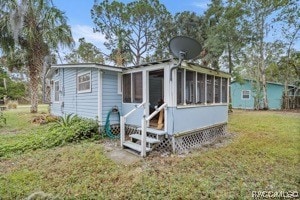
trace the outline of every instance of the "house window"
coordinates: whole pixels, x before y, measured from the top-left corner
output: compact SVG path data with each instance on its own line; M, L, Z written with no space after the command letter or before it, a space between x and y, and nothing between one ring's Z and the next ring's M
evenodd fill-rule
M54 74L57 75L59 74L59 69L55 69L55 70Z
M59 102L59 81L55 81L54 84L54 100L55 102Z
M197 73L197 98L196 102L199 104L201 104L205 103L205 74L199 73Z
M227 103L227 92L228 88L227 81L229 79L225 78L222 78L222 103Z
M215 76L214 87L215 87L214 92L215 90L215 95L214 97L215 103L220 103L221 97L220 99L221 95L221 77L219 77Z
M123 77L123 102L126 103L141 103L143 99L143 87L142 72L138 72L136 73L128 74L124 74Z
M91 72L87 72L89 73L79 74L77 77L77 89L78 93L92 92L91 91Z
M206 82L207 86L206 95L207 99L206 100L207 103L213 103L214 91L214 76L210 75L207 75L207 79Z
M186 73L186 104L192 104L196 103L196 72L190 71L187 70Z
M250 90L242 90L242 99L247 100L251 99L250 98Z

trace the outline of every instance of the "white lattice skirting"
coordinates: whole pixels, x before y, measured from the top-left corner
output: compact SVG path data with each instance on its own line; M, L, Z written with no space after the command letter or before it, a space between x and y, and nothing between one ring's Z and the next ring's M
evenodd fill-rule
M173 135L169 135L162 139L160 143L153 149L160 152L171 152L180 154L181 153L185 153L192 149L201 147L205 143L210 142L217 138L226 134L227 130L227 123L219 124L194 130L188 132L180 133ZM140 131L137 126L127 125L125 126L126 138L130 134L139 133L140 135ZM113 134L117 134L120 132L120 128L119 124L111 125L111 130Z
M176 153L183 153L189 150L194 148L198 148L205 143L209 142L220 136L224 136L226 133L227 127L227 123L223 123L225 124L220 124L195 130L189 132L177 134L172 137L172 144L173 152Z

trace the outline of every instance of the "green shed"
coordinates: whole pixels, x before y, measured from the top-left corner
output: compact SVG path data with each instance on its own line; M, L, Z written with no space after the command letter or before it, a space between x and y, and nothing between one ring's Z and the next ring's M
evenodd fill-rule
M232 106L233 108L246 109L254 109L254 98L257 94L255 90L255 81L248 79L244 79L243 83L240 83L236 81L232 81L231 84L231 94ZM282 105L282 101L284 90L284 85L280 83L268 82L267 83L267 95L269 107L269 109L276 110L281 109ZM294 95L291 93L293 93L295 86L289 85L289 95Z

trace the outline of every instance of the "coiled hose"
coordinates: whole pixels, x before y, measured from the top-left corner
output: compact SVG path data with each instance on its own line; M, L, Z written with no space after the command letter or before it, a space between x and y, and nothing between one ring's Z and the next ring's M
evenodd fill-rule
M118 109L118 108L115 107L113 108L108 112L105 125L105 132L108 137L114 139L120 138L120 133L116 135L117 134L113 134L111 131L110 120L110 115L113 113L117 113L119 117L119 121L120 119L120 113Z

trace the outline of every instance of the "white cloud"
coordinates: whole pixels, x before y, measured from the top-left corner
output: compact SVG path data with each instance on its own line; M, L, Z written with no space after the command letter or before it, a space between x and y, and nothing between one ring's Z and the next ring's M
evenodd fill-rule
M200 2L196 1L192 3L192 5L198 7L202 9L205 9L205 11L208 7L208 5L210 1L198 1Z
M76 43L78 42L78 39L84 37L86 41L92 43L96 46L103 46L103 44L106 40L104 35L98 32L94 33L92 27L87 25L75 25L71 27L72 29L73 37Z

